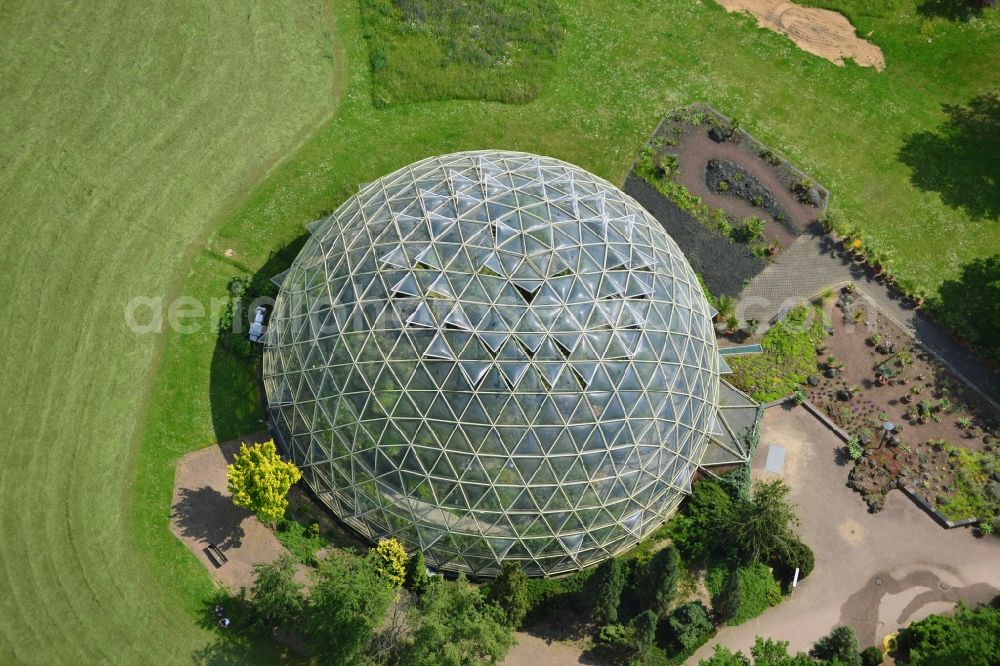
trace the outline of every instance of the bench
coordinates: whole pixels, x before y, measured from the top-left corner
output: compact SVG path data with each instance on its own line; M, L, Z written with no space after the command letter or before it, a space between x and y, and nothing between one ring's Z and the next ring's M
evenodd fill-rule
M217 569L222 566L229 561L227 557L216 544L210 543L204 550L209 559L213 562Z

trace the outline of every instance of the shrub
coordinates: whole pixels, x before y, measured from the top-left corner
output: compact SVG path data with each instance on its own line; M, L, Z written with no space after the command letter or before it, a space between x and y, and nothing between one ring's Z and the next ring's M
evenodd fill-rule
M589 615L589 605L591 601L591 581L597 569L590 568L559 579L543 578L531 578L527 580L526 590L529 611L526 618L527 622L539 622L554 612L569 609L578 610L582 607Z
M832 662L846 666L861 666L861 657L859 651L858 641L853 629L847 626L837 626L829 634L819 639L810 650L809 655L817 659L827 662Z
M730 572L720 593L713 601L713 607L722 622L733 625L738 625L761 614L764 610L780 602L782 598L781 590L769 567L758 563Z
M408 556L402 544L395 538L381 539L373 550L369 553L379 574L384 578L394 587L401 587L406 577Z
M861 666L881 666L884 659L882 651L878 648L874 646L869 646L860 653L861 661Z
M617 623L603 625L598 631L595 637L596 642L609 647L620 648L629 646L632 642L633 636L633 632L631 627Z
M509 626L514 629L519 628L528 611L529 602L527 588L527 578L518 562L504 562L500 573L491 584L486 597L487 601L494 603L503 611Z
M684 604L675 609L668 617L667 622L674 638L684 651L692 651L704 643L711 634L714 628L709 618L708 611L700 601L693 601Z
M814 554L810 547L797 538L787 540L779 549L776 558L782 571L782 577L791 582L795 569L799 568L799 579L801 580L809 576L815 565Z

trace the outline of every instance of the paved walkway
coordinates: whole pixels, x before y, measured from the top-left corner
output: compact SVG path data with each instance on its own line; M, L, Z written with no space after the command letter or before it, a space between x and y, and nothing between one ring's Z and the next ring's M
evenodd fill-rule
M896 293L870 277L863 267L842 258L829 237L821 233L818 227L805 233L747 285L740 296L737 315L742 320L757 318L763 330L771 319L783 311L830 288L854 281L861 295L874 305L879 315L885 316L912 334L920 344L948 366L1000 413L1000 376L987 367L964 347L942 327L919 310L906 306L896 297Z
M846 486L849 469L837 454L843 443L803 408L782 405L766 409L762 425L761 443L752 465L754 478L776 478L763 468L771 443L784 447L787 452L781 476L789 485L801 522L798 531L816 554L816 568L784 602L739 627L724 628L690 660L694 663L711 655L714 644L747 651L757 635L789 641L791 651L807 650L813 642L839 624L853 626L862 646L872 645L886 634L928 614L949 611L959 598L973 604L988 601L1000 592L1000 543L995 539L977 539L969 529L944 530L899 491L889 493L884 510L872 516L860 496Z
M259 562L272 562L288 552L271 531L248 511L234 506L227 488L226 468L243 442L254 443L271 439L266 430L249 436L189 453L178 461L173 493L170 529L192 552L212 574L214 578L231 592L238 592L241 587L251 588L253 582L252 566ZM216 544L228 558L228 562L219 567L206 555L205 548L211 543ZM298 565L300 582L309 582L304 566Z

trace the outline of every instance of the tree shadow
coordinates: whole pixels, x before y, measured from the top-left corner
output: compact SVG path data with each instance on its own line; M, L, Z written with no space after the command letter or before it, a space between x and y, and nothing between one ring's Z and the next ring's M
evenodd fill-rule
M996 7L996 0L925 0L917 6L917 14L927 18L943 18L953 21L967 21L980 16L986 7Z
M173 508L182 537L215 544L223 550L240 546L245 533L240 523L250 515L248 511L235 506L230 498L222 494L214 488L205 486L194 490L186 488L181 488L179 500Z
M209 393L213 425L217 441L221 443L265 428L264 396L260 373L262 346L256 344L250 357L242 356L226 346L224 339L225 333L221 333L212 356ZM267 285L270 292L265 296L273 296L277 291L270 283L271 278L288 269L308 238L308 234L304 234L272 253L266 263L250 278L253 284ZM248 321L253 316L254 294L249 300L245 299L241 306L242 321ZM232 277L238 277L235 270Z
M946 104L941 106L949 118L935 131L921 131L908 136L899 152L899 160L911 168L911 183L920 190L938 192L946 205L963 210L976 219L1000 218L1000 151L1000 94L992 92L973 97L966 106Z
M214 633L216 638L210 644L192 651L191 660L200 666L240 666L250 663L307 663L304 654L290 646L272 638L268 631L262 629L255 623L251 605L244 591L234 595L218 589L212 596L204 600L198 616L198 625ZM217 605L224 608L224 616L230 620L230 626L224 629L219 627L219 620L214 610Z

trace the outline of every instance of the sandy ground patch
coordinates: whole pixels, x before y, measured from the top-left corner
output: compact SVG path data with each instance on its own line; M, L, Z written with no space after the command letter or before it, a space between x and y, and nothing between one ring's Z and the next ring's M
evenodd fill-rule
M252 568L255 563L274 561L287 552L272 532L248 511L234 506L227 490L226 468L243 442L252 443L264 441L270 438L266 430L237 440L213 446L187 454L178 461L173 492L170 529L209 570L217 581L234 593L242 587L250 588L253 582ZM205 548L211 543L217 544L229 561L218 568L205 552ZM299 565L300 570L297 575L300 582L307 583L309 579L304 566Z
M824 58L840 66L844 66L844 58L849 58L862 66L873 67L880 72L885 66L884 55L879 47L857 36L854 26L840 13L824 9L802 7L788 0L715 0L728 11L745 11L756 17L760 26L787 36L802 50Z

